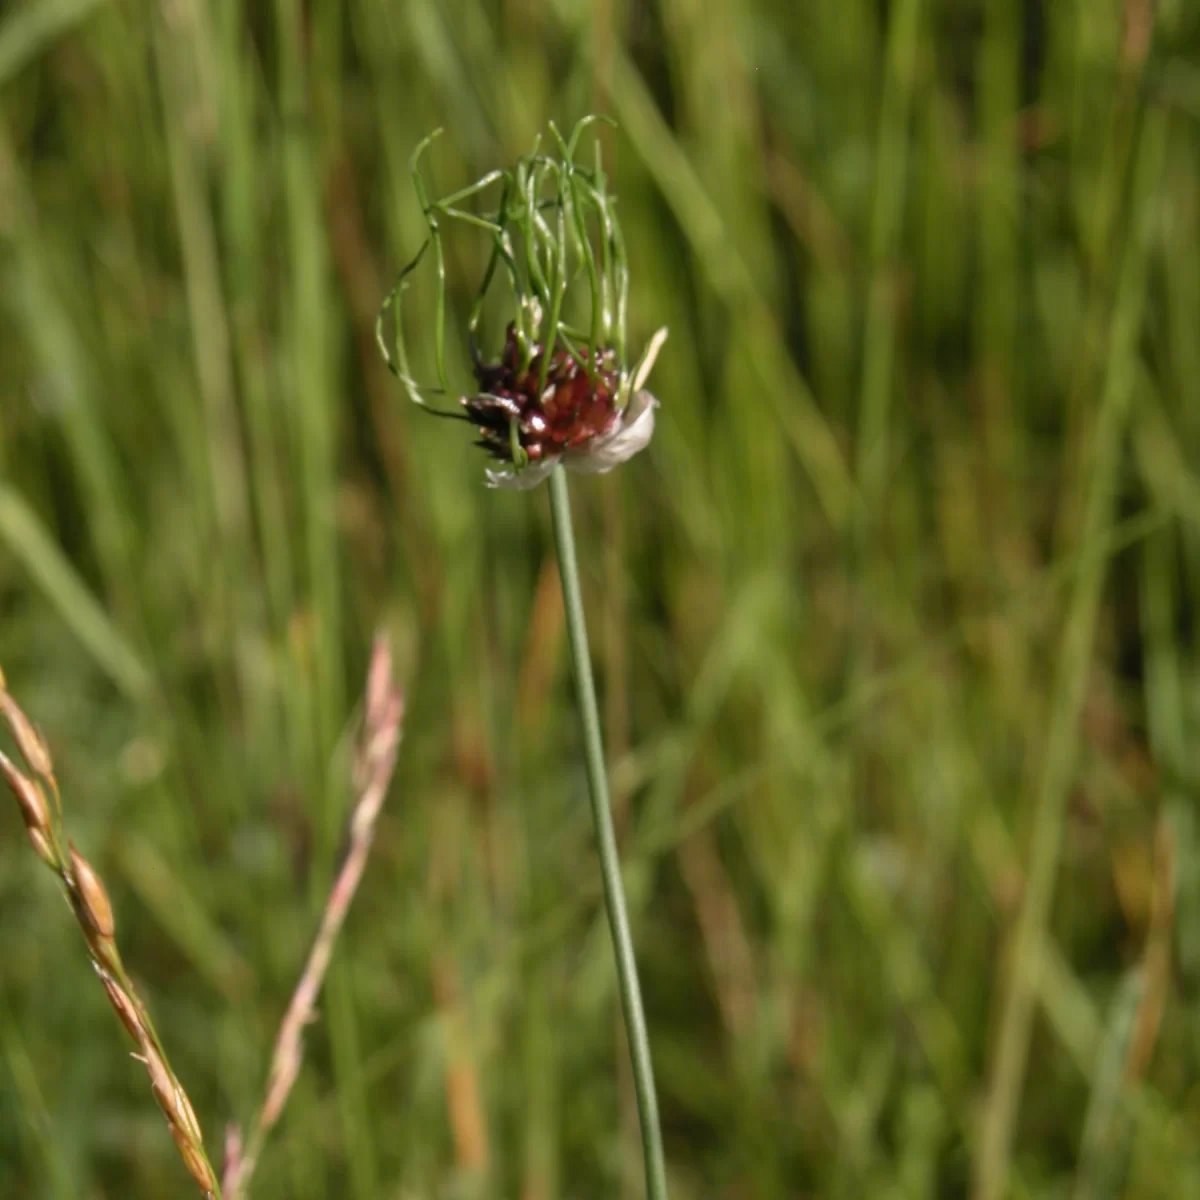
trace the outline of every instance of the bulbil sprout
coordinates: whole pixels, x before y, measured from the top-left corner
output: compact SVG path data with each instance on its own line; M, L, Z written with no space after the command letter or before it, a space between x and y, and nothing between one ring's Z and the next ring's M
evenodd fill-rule
M580 120L567 141L551 124L557 157L542 154L539 143L509 171L496 171L440 200L430 201L419 165L437 131L418 144L411 161L414 186L429 228L429 236L383 303L376 325L376 338L387 365L405 386L411 399L434 414L469 421L492 462L485 474L490 487L529 488L546 478L558 463L579 471L605 472L643 449L653 435L656 400L643 386L667 332L656 333L632 371L625 360L628 275L623 239L596 143L595 166L582 168L575 160L581 134L600 117ZM444 220L457 220L489 234L493 247L468 323L476 390L455 409L431 407L427 394L450 395L445 363L445 265L442 236ZM399 304L409 278L431 246L437 275L434 348L439 387L425 388L410 375ZM513 311L498 358L489 361L479 353L476 342L484 301L501 267L512 294ZM462 202L498 185L501 193L495 213L480 215L458 208ZM579 293L590 303L585 329L574 328L563 317ZM390 309L395 327L390 349L383 328Z

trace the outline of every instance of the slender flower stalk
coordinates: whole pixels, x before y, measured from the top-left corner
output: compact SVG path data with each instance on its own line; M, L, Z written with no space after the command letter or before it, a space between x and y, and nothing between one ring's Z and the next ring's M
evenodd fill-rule
M138 1047L134 1056L145 1065L152 1088L182 1160L206 1200L221 1200L221 1189L205 1151L201 1129L188 1096L170 1066L147 1009L128 976L115 942L115 921L112 906L99 875L63 833L61 796L48 747L9 691L0 672L0 714L26 767L24 771L0 752L0 770L16 800L34 851L59 877L71 909L81 929L95 971L116 1014Z
M658 1107L647 1028L624 893L617 842L612 817L599 714L596 700L575 548L567 480L562 466L556 466L549 478L550 504L576 694L584 740L586 772L601 868L606 911L614 947L620 995L632 1063L641 1130L648 1200L667 1200L667 1187Z

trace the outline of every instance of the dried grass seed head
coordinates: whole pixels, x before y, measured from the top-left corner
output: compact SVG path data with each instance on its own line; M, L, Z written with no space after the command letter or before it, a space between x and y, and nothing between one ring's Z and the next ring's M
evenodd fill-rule
M115 922L112 906L102 881L86 859L71 844L69 849L74 887L80 910L86 918L91 930L107 942L112 940L115 932Z
M36 834L41 841L52 846L52 833L50 809L44 792L39 784L24 774L7 756L0 752L0 767L21 811L22 818L31 837ZM52 854L52 859L55 863L58 859Z
M0 713L8 725L14 741L20 753L30 770L46 779L53 779L53 763L47 746L40 733L7 690L0 689Z

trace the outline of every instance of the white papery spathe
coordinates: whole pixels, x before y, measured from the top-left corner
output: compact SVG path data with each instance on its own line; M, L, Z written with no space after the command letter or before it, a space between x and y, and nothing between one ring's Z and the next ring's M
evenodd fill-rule
M527 490L545 480L560 461L568 469L586 473L603 473L622 463L644 448L651 440L655 422L654 411L658 404L657 399L646 390L636 392L629 404L618 416L613 428L608 432L592 439L580 448L533 463L519 470L511 466L486 469L488 487Z
M655 410L660 402L643 387L669 331L664 326L650 340L630 379L630 400L619 413L612 428L576 449L529 464L520 469L510 465L485 470L488 487L518 490L529 490L547 478L559 462L569 469L585 473L605 473L642 450L651 440L655 425Z

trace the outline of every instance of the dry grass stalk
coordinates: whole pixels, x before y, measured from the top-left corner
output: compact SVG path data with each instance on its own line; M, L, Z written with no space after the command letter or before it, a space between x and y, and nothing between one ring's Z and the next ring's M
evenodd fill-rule
M42 861L58 875L85 939L92 964L118 1017L138 1046L136 1056L146 1067L153 1091L184 1163L206 1199L217 1200L221 1191L204 1149L201 1129L186 1093L170 1067L148 1012L124 969L115 940L115 922L111 903L100 877L63 833L61 796L49 750L35 727L13 698L0 671L0 716L7 726L25 767L24 771L0 752L0 768L18 804L32 846Z
M324 981L336 940L365 868L381 806L389 787L395 764L404 709L403 695L393 681L391 652L383 637L376 637L366 683L364 726L354 765L354 783L357 796L351 820L349 848L327 900L310 954L277 1035L264 1100L245 1146L237 1127L230 1127L226 1137L224 1177L226 1200L243 1200L265 1140L283 1110L302 1063L304 1029L315 1017L315 1002Z

